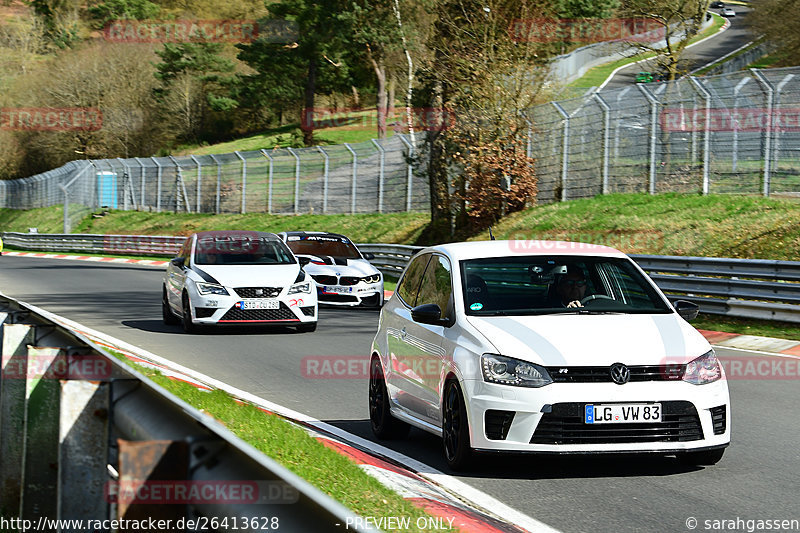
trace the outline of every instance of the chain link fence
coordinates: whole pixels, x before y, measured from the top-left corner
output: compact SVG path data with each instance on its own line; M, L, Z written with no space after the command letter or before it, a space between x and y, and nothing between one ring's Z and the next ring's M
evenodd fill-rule
M800 196L800 66L780 69L752 70L702 78L689 76L673 82L639 84L617 89L590 92L580 97L539 105L523 114L527 124L527 150L537 161L539 204L618 192L645 192L722 193ZM388 140L310 148L263 150L213 155L73 161L60 168L29 178L0 182L0 207L24 209L64 204L64 233L68 233L88 210L102 207L174 212L295 214L300 213L380 213L429 210L429 187L423 164L413 164L420 151L406 135L398 134Z

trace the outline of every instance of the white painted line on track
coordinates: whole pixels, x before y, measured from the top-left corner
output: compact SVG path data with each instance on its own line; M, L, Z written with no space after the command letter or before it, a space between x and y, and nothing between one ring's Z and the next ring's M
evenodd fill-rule
M86 335L91 336L130 352L146 360L184 374L201 383L226 392L241 399L286 418L301 422L319 430L325 432L372 453L389 459L413 471L444 489L455 498L471 505L500 520L514 524L532 533L560 533L560 531L521 512L514 509L491 496L469 485L426 464L405 455L321 421L317 419L246 392L152 353L146 350L30 304L25 303L32 309L50 319Z

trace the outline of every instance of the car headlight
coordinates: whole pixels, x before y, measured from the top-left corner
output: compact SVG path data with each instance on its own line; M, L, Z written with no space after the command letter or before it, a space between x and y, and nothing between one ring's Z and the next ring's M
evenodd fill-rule
M289 295L301 293L311 293L311 282L302 282L304 283L293 284L289 289L287 294Z
M198 292L202 295L214 294L219 295L229 295L228 291L221 285L212 283L195 282Z
M710 351L688 363L682 379L687 382L697 385L709 383L719 380L722 376L720 364L712 348Z
M542 366L513 358L494 354L482 354L481 359L481 364L484 381L501 384L536 388L545 386L553 382L547 370Z
M380 282L381 278L380 274L374 274L376 275L367 276L361 279L366 283L376 283Z

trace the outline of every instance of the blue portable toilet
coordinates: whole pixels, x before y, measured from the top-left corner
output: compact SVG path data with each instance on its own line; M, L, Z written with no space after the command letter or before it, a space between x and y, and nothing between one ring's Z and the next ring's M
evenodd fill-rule
M97 171L97 179L98 199L100 207L106 207L115 209L118 207L117 186L117 173L110 171Z

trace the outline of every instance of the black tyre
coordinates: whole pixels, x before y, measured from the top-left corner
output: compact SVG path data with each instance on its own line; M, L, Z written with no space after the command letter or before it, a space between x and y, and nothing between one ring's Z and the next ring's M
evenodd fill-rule
M301 333L308 332L313 332L316 330L317 326L317 322L316 321L311 323L306 323L299 325L296 327L297 331Z
M191 315L190 300L188 294L183 293L182 300L182 311L183 315L181 321L184 332L189 333L193 333L197 331L197 327L192 321Z
M379 359L376 357L371 360L370 368L369 391L369 411L372 430L376 437L383 439L396 439L405 437L409 433L410 426L392 416L390 412L389 397Z
M176 325L180 323L179 319L175 315L172 311L168 301L167 293L164 287L162 294L162 320L165 325Z
M694 466L705 465L713 465L719 462L723 457L725 450L724 448L720 449L681 453L676 456L682 464Z
M469 427L466 408L461 390L456 380L451 380L446 383L443 406L443 415L442 434L445 459L452 470L462 470L469 464L472 454L469 437Z

